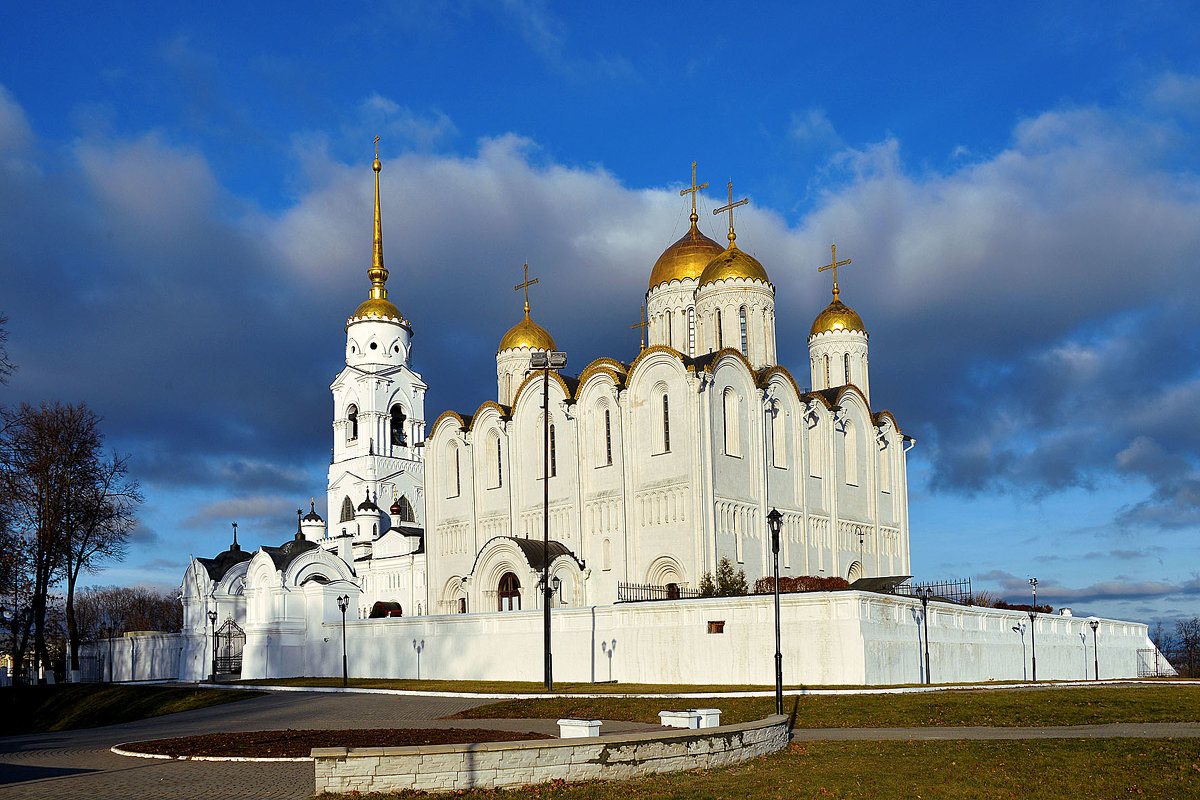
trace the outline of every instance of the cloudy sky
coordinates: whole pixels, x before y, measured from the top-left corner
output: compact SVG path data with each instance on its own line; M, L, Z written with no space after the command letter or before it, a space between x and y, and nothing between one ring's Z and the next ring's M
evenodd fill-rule
M495 343L521 313L513 286L526 259L539 280L531 303L576 370L601 354L631 361L638 349L633 323L656 256L687 228L687 208L678 193L698 160L706 233L723 241L723 225L706 211L724 202L726 182L751 201L738 221L738 243L763 262L776 286L780 361L805 381L807 327L828 300L827 276L816 274L833 240L854 264L842 272L843 298L862 314L870 331L873 399L919 441L910 455L911 561L919 579L973 577L976 588L1025 601L1029 575L1040 578L1039 598L1083 612L1153 621L1200 612L1200 13L1189 3L820 4L612 3L575 9L529 1L174 5L111 9L92 4L19 4L0 29L0 312L9 316L10 353L20 367L0 401L85 401L103 415L110 445L130 455L147 496L134 550L95 582L177 584L188 557L223 550L235 518L245 544L276 544L294 531L294 509L323 494L332 412L328 385L342 361L344 320L365 295L370 257L373 137L381 136L385 246L392 295L415 327L415 366L429 384L427 419L495 397Z

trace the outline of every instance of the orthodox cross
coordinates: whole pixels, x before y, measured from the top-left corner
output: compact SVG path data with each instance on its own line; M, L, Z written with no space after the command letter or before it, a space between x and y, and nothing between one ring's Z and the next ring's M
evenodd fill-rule
M692 173L691 184L690 188L680 190L680 197L691 193L692 215L696 216L696 198L698 191L708 187L708 182L698 185L696 182L696 171L697 161L691 162Z
M851 259L846 259L839 262L836 258L836 244L831 244L831 264L819 267L818 272L833 270L833 295L836 300L839 296L839 289L837 275L837 267L851 264Z
M641 349L644 350L646 345L645 342L645 331L648 324L645 315L645 307L644 305L640 307L641 309L641 322L630 326L630 329L640 329L640 333L641 337L640 344Z
M233 531L233 543L235 549L237 546L237 523L233 521L232 525Z
M535 278L531 280L528 277L528 266L527 261L524 265L524 282L513 287L515 291L524 289L524 297L525 301L524 308L525 313L529 314L528 289L529 286L537 283L539 279Z
M376 160L378 160L379 154L379 146L380 138L377 134L374 139Z
M734 230L734 222L733 209L748 203L748 197L736 202L733 201L732 182L728 182L728 193L729 203L725 206L713 210L713 215L719 215L720 213L728 211L729 215L729 231L728 236L731 246L735 246L734 244L736 237Z

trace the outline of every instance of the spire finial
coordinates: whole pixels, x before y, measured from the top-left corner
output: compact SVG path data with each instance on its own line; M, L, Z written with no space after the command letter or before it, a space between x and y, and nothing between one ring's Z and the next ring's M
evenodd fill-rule
M237 523L232 521L233 535L233 542L230 549L235 551L240 549L237 540Z
M691 194L691 214L690 218L692 226L695 227L698 220L696 199L698 191L708 187L708 182L698 185L696 182L696 170L697 162L693 161L691 164L692 175L690 188L682 189L679 195Z
M831 264L819 267L818 272L833 270L833 286L832 290L834 301L839 300L839 288L837 276L837 268L851 263L851 259L846 259L839 262L836 257L836 244L831 244Z
M730 243L730 248L736 249L734 223L733 208L748 204L748 197L736 202L733 201L732 180L728 184L728 193L729 203L721 208L712 210L714 215L719 215L720 213L728 211L729 215L729 226L728 239Z
M386 281L388 277L388 271L384 265L383 252L379 174L381 170L381 163L378 157L378 144L380 140L377 135L374 140L376 152L376 157L372 165L375 175L374 227L373 256L372 266L368 271L368 276L372 283L369 295L372 299L387 299Z
M515 286L514 291L524 289L524 312L527 317L530 311L528 289L529 286L537 283L539 279L535 278L531 280L528 277L528 264L526 260L524 264L524 282Z

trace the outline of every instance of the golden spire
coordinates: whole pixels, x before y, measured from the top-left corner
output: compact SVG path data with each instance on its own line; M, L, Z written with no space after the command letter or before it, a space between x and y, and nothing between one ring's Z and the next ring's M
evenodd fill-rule
M728 193L729 203L725 206L713 210L713 215L718 215L723 212L728 211L729 215L729 226L728 239L730 243L729 248L736 249L734 225L733 209L748 203L748 197L736 202L733 201L732 182L728 182Z
M641 322L630 326L630 329L640 329L641 338L640 343L641 350L645 350L645 332L648 325L645 314L645 306L641 305ZM694 183L694 176L693 178L693 185Z
M833 270L833 285L832 292L835 300L839 300L839 288L837 276L837 267L851 264L851 259L846 259L839 262L836 258L836 244L831 244L831 264L819 267L818 272Z
M387 298L386 281L388 277L388 270L384 267L380 202L379 175L381 168L381 163L378 156L378 144L380 140L377 135L374 140L376 155L373 165L375 176L374 233L373 252L373 262L371 267L368 271L368 276L372 283L368 296L372 299L382 300Z
M696 196L699 190L709 187L707 182L697 185L696 182L696 170L697 162L693 161L691 164L692 173L691 184L690 188L680 190L680 196L687 194L691 194L691 214L690 219L692 228L695 228L698 221L696 202Z
M528 286L538 283L539 279L535 278L531 280L528 277L528 265L526 261L523 268L524 270L524 282L513 287L515 291L524 289L524 312L526 317L529 317L530 308L528 298Z

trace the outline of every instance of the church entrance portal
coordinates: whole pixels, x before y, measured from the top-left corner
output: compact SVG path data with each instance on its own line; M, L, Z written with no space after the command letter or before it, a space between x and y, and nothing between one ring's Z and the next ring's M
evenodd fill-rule
M508 572L501 577L498 590L498 611L516 611L521 609L520 586L519 581L514 573Z
M216 634L216 673L221 674L241 674L242 656L246 638L244 630L231 619L227 619L225 623L219 628Z

